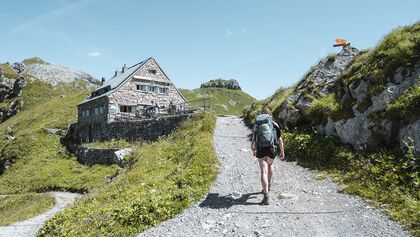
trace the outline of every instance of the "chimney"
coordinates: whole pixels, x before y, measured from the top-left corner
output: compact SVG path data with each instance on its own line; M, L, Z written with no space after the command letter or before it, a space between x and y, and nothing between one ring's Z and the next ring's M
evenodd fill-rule
M116 70L115 71L114 77L116 77L118 74L118 69Z
M126 64L125 63L122 69L122 73L126 72L127 68Z
M103 85L105 81L105 78L103 76L101 80L101 85Z

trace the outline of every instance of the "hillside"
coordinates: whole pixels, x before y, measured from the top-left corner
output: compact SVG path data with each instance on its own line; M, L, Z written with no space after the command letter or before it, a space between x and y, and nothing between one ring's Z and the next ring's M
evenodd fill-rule
M256 100L246 93L242 91L238 90L233 90L222 88L200 88L192 90L184 89L180 89L181 94L190 102L190 107L194 108L195 107L202 106L203 102L202 99L206 98L210 99L210 109L217 114L222 115L241 115L243 110L248 106L249 106Z
M286 128L283 134L287 154L290 159L297 160L300 164L314 168L335 176L342 185L342 191L368 198L374 204L386 208L386 212L395 220L402 221L413 231L414 235L420 235L420 208L419 197L420 179L418 159L420 148L420 116L419 112L420 102L420 23L395 29L381 40L375 48L360 52L347 44L337 55L330 55L320 60L318 64L310 69L294 87L287 89L279 89L271 98L254 104L243 112L245 120L250 126L263 106L269 106L273 111L274 118Z

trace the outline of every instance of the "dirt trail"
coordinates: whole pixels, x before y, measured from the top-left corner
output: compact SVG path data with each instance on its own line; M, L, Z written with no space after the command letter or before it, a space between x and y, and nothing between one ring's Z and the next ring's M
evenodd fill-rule
M0 237L29 237L36 236L36 233L43 224L50 218L55 214L67 206L73 203L75 199L82 195L78 194L65 192L50 192L51 195L55 197L56 203L54 207L48 211L42 214L27 220L20 222L15 223L9 226L0 227Z
M370 206L364 201L357 197L338 193L338 186L329 180L316 180L314 173L291 162L275 160L276 169L271 193L272 204L268 206L258 205L262 197L259 181L259 170L257 161L253 159L250 150L250 144L248 136L251 132L238 117L222 117L217 120L214 143L218 157L221 163L221 170L216 182L205 199L198 203L191 206L181 214L138 236L353 236L408 236L400 224L390 221L388 217ZM283 198L279 199L280 194Z

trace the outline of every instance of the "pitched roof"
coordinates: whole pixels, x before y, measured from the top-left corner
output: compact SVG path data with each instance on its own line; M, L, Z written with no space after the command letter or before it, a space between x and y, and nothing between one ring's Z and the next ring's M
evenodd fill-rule
M106 81L104 83L101 87L96 90L97 91L103 88L105 88L109 86L111 86L111 90L115 89L134 73L141 67L149 60L152 58L149 58L145 60L132 66L127 68L127 69L124 73L120 72L117 72L117 75Z
M123 82L129 78L139 69L149 60L152 58L149 58L145 60L132 66L127 68L124 72L120 72L116 71L117 75L105 81L103 85L99 88L92 92L90 96L80 103L78 105L83 104L89 101L93 100L109 95L115 91ZM105 90L108 86L109 90L105 92L94 96L94 92L98 92L101 90Z
M124 72L120 72L116 71L117 75L105 81L103 85L99 88L92 92L90 96L80 103L78 104L80 105L93 100L107 96L111 94L118 88L137 71L150 60L153 58L151 57L138 63L132 66L127 68ZM188 103L188 102L184 96L180 93L176 87L175 88L176 90L183 99ZM159 65L158 66L160 69L165 75L167 78L167 76L163 70L161 69ZM95 95L95 92L97 92L97 95ZM99 92L102 90L101 94Z

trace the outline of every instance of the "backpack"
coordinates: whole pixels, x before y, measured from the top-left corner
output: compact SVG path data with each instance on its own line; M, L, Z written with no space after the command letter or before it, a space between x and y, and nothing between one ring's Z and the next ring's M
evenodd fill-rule
M256 128L255 132L256 144L258 148L271 147L275 147L277 136L276 131L273 124L272 118L270 115L266 114L261 114L256 117Z

